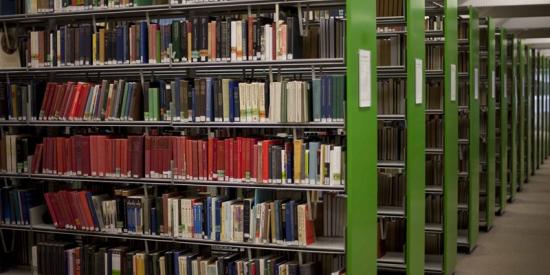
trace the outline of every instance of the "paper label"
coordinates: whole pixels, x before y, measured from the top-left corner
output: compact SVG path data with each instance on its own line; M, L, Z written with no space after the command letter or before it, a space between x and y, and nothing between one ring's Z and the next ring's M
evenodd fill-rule
M416 104L422 104L423 100L423 84L424 86L423 79L423 63L421 59L415 59L415 88L416 100Z
M495 82L496 77L494 69L491 73L491 87L493 99L497 96L494 95L496 95L496 91L497 87L495 86L496 82L496 80Z
M479 94L479 75L478 68L475 68L474 71L474 99L477 100L478 100Z
M457 79L456 68L456 64L451 64L451 101L456 101Z
M371 107L372 104L371 99L371 52L367 50L362 50L362 48L359 52L359 107L366 108Z

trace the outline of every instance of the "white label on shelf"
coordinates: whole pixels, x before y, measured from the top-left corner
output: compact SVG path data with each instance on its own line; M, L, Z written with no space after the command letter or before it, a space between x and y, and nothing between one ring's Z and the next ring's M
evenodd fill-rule
M494 69L491 73L491 87L493 99L495 98L497 87L495 86L496 82L496 76L495 71Z
M415 59L415 82L416 104L422 104L423 100L423 61L420 59Z
M477 100L478 100L479 94L479 75L478 68L475 68L474 71L474 99Z
M456 64L451 64L451 101L456 101L456 97L457 83Z
M371 107L371 51L361 49L359 52L359 107L364 108Z

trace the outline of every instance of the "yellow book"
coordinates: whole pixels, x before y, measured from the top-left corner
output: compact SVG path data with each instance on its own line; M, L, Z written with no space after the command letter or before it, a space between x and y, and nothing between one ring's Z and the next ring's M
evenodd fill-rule
M294 175L294 183L301 183L302 175L302 157L303 153L302 152L302 148L303 140L294 140L294 165L293 169Z
M102 27L99 31L99 64L104 65L105 63L105 29L103 28Z
M97 33L94 32L92 35L92 60L93 64L96 64L97 62Z

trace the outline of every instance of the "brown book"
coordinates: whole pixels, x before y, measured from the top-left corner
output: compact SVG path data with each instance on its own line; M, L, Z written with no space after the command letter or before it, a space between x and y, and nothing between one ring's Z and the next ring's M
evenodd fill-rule
M142 102L142 93L141 84L139 83L134 83L133 88L131 102L130 104L131 108L129 114L129 119L135 121L143 120L142 119L142 114L141 110Z

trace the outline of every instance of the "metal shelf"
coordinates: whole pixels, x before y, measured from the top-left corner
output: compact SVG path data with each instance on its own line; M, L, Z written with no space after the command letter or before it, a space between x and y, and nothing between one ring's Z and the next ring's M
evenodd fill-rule
M405 216L405 211L403 207L380 206L379 206L377 212L379 217L395 217L404 218Z
M378 17L376 18L376 22L377 26L380 25L404 25L406 24L406 20L405 16L393 16L389 17Z
M0 22L29 23L34 23L46 21L54 19L57 20L92 20L93 17L106 18L122 18L135 17L151 15L174 16L180 15L184 12L199 11L204 11L209 13L217 11L225 11L229 10L234 11L240 10L246 12L249 7L258 8L273 8L277 4L287 5L300 4L305 4L313 8L320 7L344 6L345 1L339 0L233 0L231 1L207 2L196 3L155 5L131 7L109 8L98 8L44 13L10 15L0 16Z
M256 189L279 190L310 191L324 191L345 192L345 186L318 185L310 184L281 184L269 183L249 182L227 181L195 180L189 180L165 178L160 179L156 178L125 178L103 177L81 176L69 176L42 174L11 174L1 173L0 177L5 178L12 178L38 180L55 181L68 181L89 182L109 184L131 184L146 185L169 186L184 186L207 187L234 188Z
M428 115L442 115L444 114L444 110L442 109L426 109L425 113Z
M0 126L24 126L47 127L59 126L60 127L162 127L185 128L267 128L290 129L297 128L304 129L302 128L316 129L320 128L325 129L345 129L345 122L315 122L293 123L256 122L183 122L161 121L52 121L32 120L30 121L18 121L18 123L9 123L13 121L0 121Z
M426 224L425 229L426 232L433 233L443 233L443 225L441 224Z
M441 186L426 186L426 190L425 190L427 194L430 194L443 195L443 187Z
M405 161L378 161L378 168L405 168Z
M442 148L426 148L426 154L431 155L443 155L444 153L444 149Z
M187 70L191 69L198 70L202 70L214 74L231 70L236 70L242 73L242 69L268 69L264 72L269 73L272 68L279 70L292 71L298 69L309 71L314 67L330 68L337 71L345 72L345 64L343 58L317 58L315 59L302 59L286 60L264 61L238 61L216 62L192 62L170 63L146 64L126 64L104 65L72 66L48 67L34 68L0 69L0 73L13 75L22 74L51 73L67 73L71 74L78 73L114 73L118 75L121 73L154 71L156 75L163 72L174 73L178 70Z
M182 238L177 238L169 236L163 236L128 233L114 233L95 231L72 230L66 229L58 229L51 225L11 225L1 224L0 228L5 229L28 231L39 233L59 234L68 235L125 239L178 243L196 245L221 246L229 246L241 248L246 248L267 250L290 251L312 253L337 254L345 254L344 238L318 238L315 243L305 246L261 243L235 242L218 241L204 239Z
M392 271L401 271L406 269L405 258L404 253L400 252L386 252L384 256L380 257L378 260L378 268L383 270Z
M381 121L403 121L406 119L406 115L404 114L380 114L376 117Z

